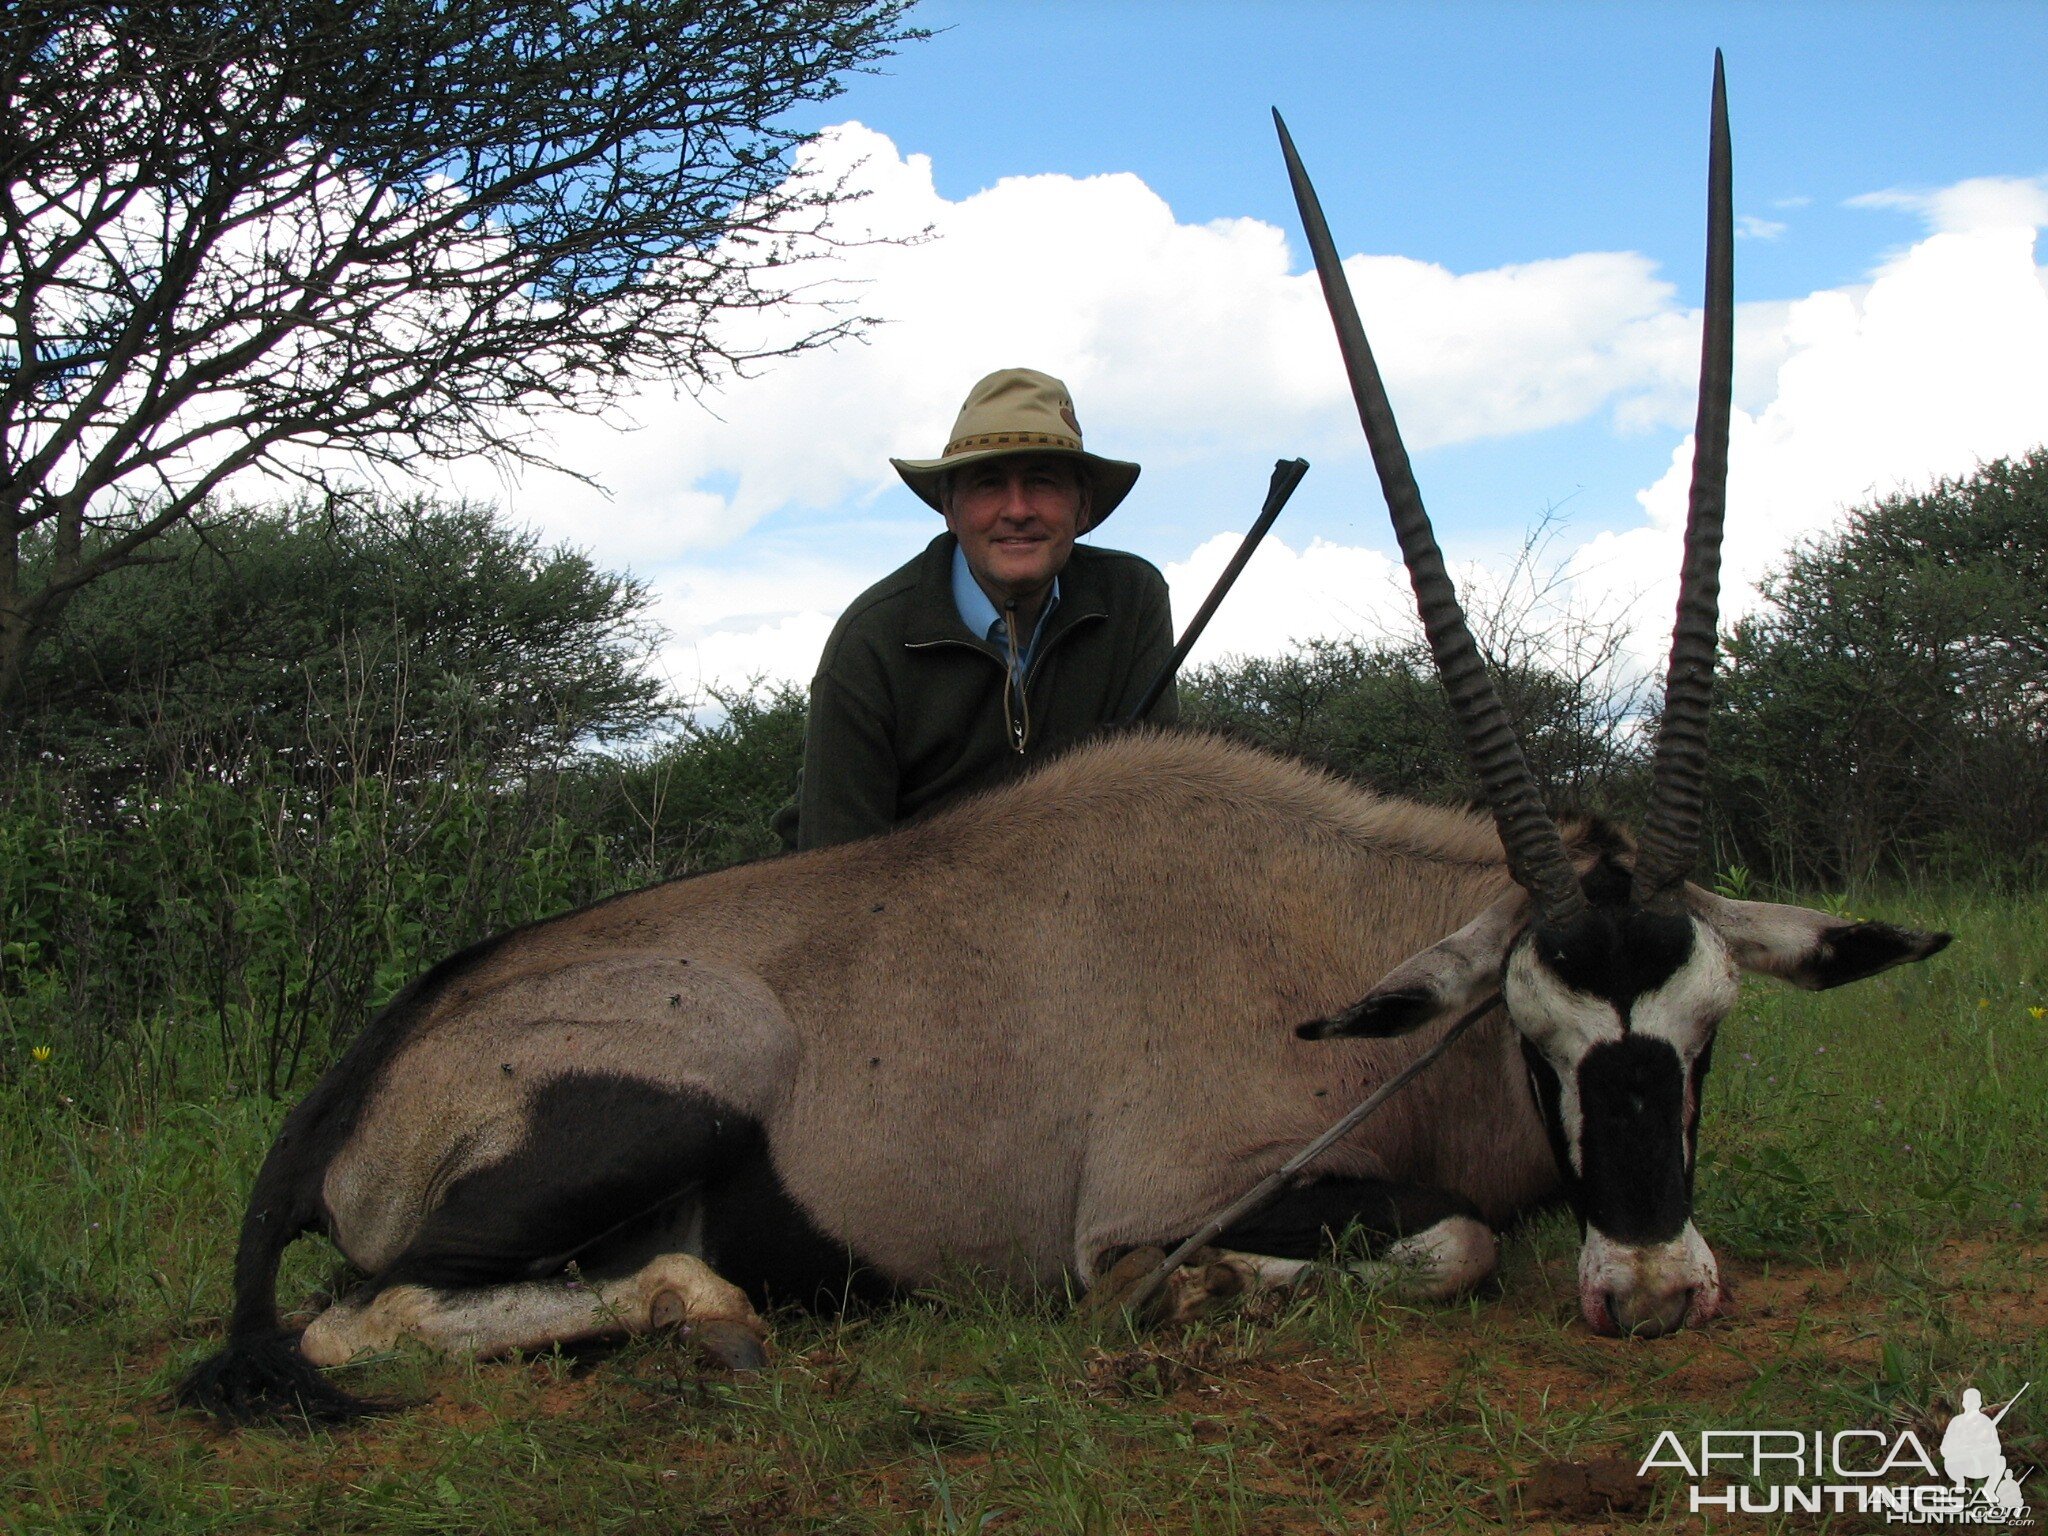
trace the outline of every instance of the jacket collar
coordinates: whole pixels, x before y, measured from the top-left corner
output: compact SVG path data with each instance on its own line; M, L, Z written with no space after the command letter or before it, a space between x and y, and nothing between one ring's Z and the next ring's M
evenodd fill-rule
M952 592L953 554L958 542L949 530L936 537L919 557L909 606L906 645L914 647L950 642L970 645L1001 661L1002 657L983 637L972 634L961 619ZM1057 638L1080 623L1109 616L1104 592L1086 558L1071 558L1059 576L1061 601L1047 619L1036 649L1040 655ZM1081 546L1076 546L1075 557L1082 555Z

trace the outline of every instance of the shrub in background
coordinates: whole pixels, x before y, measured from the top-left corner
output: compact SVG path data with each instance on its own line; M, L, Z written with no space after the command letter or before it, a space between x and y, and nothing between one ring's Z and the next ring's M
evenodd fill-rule
M245 758L317 785L377 772L415 780L456 756L507 775L560 764L591 745L631 741L673 720L675 706L645 667L660 637L643 583L596 568L584 554L497 523L487 506L418 498L391 502L366 499L240 509L161 535L150 561L111 572L73 598L62 627L35 651L23 687L28 708L11 744L18 756L58 761L106 785L110 793L186 771L231 776Z
M2048 448L1911 496L1893 496L1853 513L1842 530L1796 551L1765 587L1766 607L1736 624L1726 642L1716 698L1712 792L1719 839L1729 858L1769 871L1776 884L1833 887L1915 872L2035 887L2048 877Z
M728 698L724 714L625 758L592 755L514 780L460 755L406 776L345 771L349 753L312 753L329 771L310 778L306 761L249 753L108 799L102 785L45 765L19 768L0 789L0 1082L32 1064L75 1094L112 1095L142 1103L215 1092L287 1093L327 1064L368 1016L412 977L480 937L626 889L773 851L769 818L792 791L801 757L802 696L787 690Z
M777 851L769 820L792 793L802 753L803 693L790 687L719 692L695 719L681 712L639 670L653 642L643 588L492 524L481 510L417 503L318 515L302 508L247 516L219 549L190 545L181 564L122 572L79 600L79 628L38 653L44 713L0 777L0 1084L34 1067L48 1090L139 1105L224 1092L284 1095L325 1065L375 1008L418 972L479 937L613 892ZM2048 451L1858 513L1840 535L1797 553L1727 644L1717 711L1713 832L1719 868L1738 867L1744 894L1928 872L2021 885L2048 878ZM1431 663L1417 643L1342 640L1198 670L1183 679L1184 717L1416 798L1459 801L1473 790ZM1474 625L1537 777L1558 805L1632 814L1649 736L1636 682L1616 663L1620 626L1575 618L1539 580L1476 612Z

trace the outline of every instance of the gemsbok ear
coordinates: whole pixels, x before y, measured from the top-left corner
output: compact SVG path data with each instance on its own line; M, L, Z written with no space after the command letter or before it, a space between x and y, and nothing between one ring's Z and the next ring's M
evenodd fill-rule
M1897 965L1923 960L1945 948L1952 940L1951 933L1910 930L1879 921L1855 921L1795 905L1729 900L1697 887L1688 887L1687 898L1696 913L1717 931L1739 968L1777 977L1806 990L1822 990L1860 980Z
M1297 1036L1311 1040L1347 1037L1389 1038L1409 1033L1445 1016L1465 1013L1498 990L1508 950L1527 922L1531 903L1527 892L1517 888L1484 910L1474 921L1399 965L1358 1002L1336 1014L1298 1026Z

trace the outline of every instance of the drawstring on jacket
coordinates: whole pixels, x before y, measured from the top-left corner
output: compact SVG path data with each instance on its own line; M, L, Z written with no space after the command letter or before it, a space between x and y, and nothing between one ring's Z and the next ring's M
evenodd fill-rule
M1007 599L1002 610L1006 638L1006 670L1004 694L1004 713L1009 742L1014 752L1024 754L1029 737L1030 725L1026 680L1021 661L1015 599Z

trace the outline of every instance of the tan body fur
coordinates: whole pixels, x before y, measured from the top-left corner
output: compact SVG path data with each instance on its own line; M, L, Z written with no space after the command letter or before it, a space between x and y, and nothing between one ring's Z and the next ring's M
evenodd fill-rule
M1441 1027L1396 1040L1300 1041L1294 1026L1353 1002L1403 959L1443 938L1510 888L1495 830L1484 817L1383 799L1300 766L1203 736L1139 733L1082 748L1039 774L888 836L646 889L514 934L441 988L383 1066L320 1188L336 1242L370 1272L394 1258L455 1178L503 1158L522 1136L528 1097L562 1070L609 1071L703 1092L762 1123L780 1180L817 1226L897 1282L919 1283L963 1263L1018 1281L1086 1280L1104 1247L1184 1236L1433 1042ZM1324 1162L1321 1172L1423 1183L1466 1196L1494 1223L1557 1189L1557 1176L1507 1017L1498 1011Z

